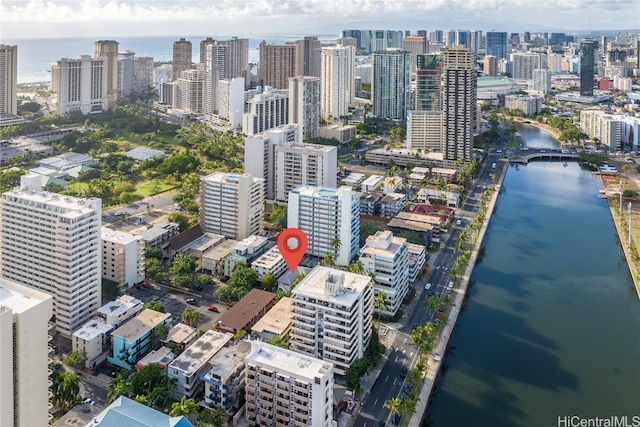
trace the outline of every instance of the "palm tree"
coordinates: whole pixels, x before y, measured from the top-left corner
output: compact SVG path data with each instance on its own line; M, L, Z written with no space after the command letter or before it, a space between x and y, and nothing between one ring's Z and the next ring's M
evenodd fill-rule
M341 246L341 241L339 237L337 236L336 236L332 238L329 243L330 247L333 249L336 256L337 258L337 253Z
M453 297L449 294L445 294L444 298L443 296L443 301L447 307L450 306L453 302Z
M330 267L335 266L335 257L334 253L330 252L326 252L324 256L321 261L321 265L325 266L326 267Z
M169 415L173 417L178 416L187 416L191 414L198 414L198 405L196 404L194 399L190 399L185 396L182 396L181 400L172 404L171 409Z
M79 385L80 381L80 376L67 372L60 373L58 388L57 386L57 399L60 403L62 408L66 410L73 406L76 401L80 391Z
M114 401L119 397L123 395L128 396L131 390L131 384L128 380L125 374L119 373L116 377L111 380L108 387L108 392L107 396L108 400L108 403L112 403Z
M426 303L427 303L426 307L425 307L428 312L432 312L436 310L439 304L439 300L438 299L435 295L431 295L431 296L427 298Z
M379 312L381 308L385 308L387 307L386 300L387 296L385 292L381 290L376 294L374 301L374 306L376 310L378 313L378 325L380 322L380 312Z
M395 397L388 400L384 403L384 408L388 409L390 411L388 419L392 419L395 420L395 416L398 415L402 404L401 400L399 398Z
M364 274L365 272L364 266L362 262L359 260L356 261L351 263L348 267L348 271L353 273L360 274Z
M182 320L188 325L193 327L197 327L197 325L200 319L200 314L198 311L188 307L186 308L185 308L182 314Z

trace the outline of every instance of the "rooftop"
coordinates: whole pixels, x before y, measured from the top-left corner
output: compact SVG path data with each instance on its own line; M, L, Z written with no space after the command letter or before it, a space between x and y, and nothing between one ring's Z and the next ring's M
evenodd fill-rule
M251 331L259 334L265 332L265 331L277 335L282 335L290 326L292 321L291 310L291 298L287 297L283 297L252 327Z
M96 337L104 335L108 333L115 328L114 326L106 323L106 320L100 317L95 317L85 323L77 330L72 335L86 341L90 341Z
M34 307L44 301L53 299L50 295L19 284L11 280L1 277L0 278L0 313L4 307L10 308L13 313L21 313Z
M382 199L379 203L385 204L390 203L394 204L399 202L403 200L407 197L403 194L399 193L387 193Z
M233 334L209 330L192 344L169 365L171 370L177 370L182 371L184 376L190 376L197 372L200 367L206 363L223 347L233 338Z
M142 161L156 157L160 156L165 157L166 155L164 151L160 150L153 149L145 147L137 147L125 153L125 155L133 159L138 161Z
M285 261L277 246L274 246L266 252L251 263L251 267L261 267L267 269L271 269L277 264Z
M71 152L67 152L62 154L44 159L39 160L39 164L52 168L57 169L65 169L83 164L91 163L95 163L96 161L94 158L88 155L79 153Z
M111 301L106 304L98 309L97 313L102 315L106 317L118 317L126 313L127 311L136 306L142 307L143 305L142 301L132 296L128 295L121 295L113 301Z
M371 277L322 266L317 266L292 290L294 298L298 296L304 296L318 300L337 303L345 306L350 307L356 302L361 293L365 290L367 286L371 286Z
M94 418L86 427L190 427L194 426L183 416L173 417L145 405L123 396L120 396L103 411Z
M135 317L127 322L112 333L112 336L118 336L123 338L130 342L134 342L150 331L156 326L171 317L171 313L163 313L150 309L145 309Z
M170 363L175 359L175 354L167 347L164 346L157 350L154 350L138 361L136 365L146 366L152 364L154 364L166 366Z
M373 255L377 255L391 257L399 251L402 246L406 243L406 239L401 237L393 236L392 232L388 230L383 231L378 231L375 235L367 237L365 246L361 250L360 254Z
M266 366L270 366L278 369L279 374L287 373L299 379L306 379L310 382L320 375L332 374L333 368L333 364L316 358L279 347L258 341L252 341L252 351L246 358L246 362Z
M162 222L164 223L157 224L152 227L145 230L141 233L139 235L143 237L144 240L149 241L153 240L158 237L159 237L173 229L178 229L179 225L176 223L166 222Z
M171 341L179 344L189 340L191 336L195 335L196 329L183 323L178 323L168 331L167 337L162 342L167 342Z
M142 239L142 236L136 236L130 233L122 231L114 230L103 226L101 230L101 237L103 241L109 242L113 242L119 244L126 245L131 243Z
M212 377L214 374L220 378L227 378L234 373L239 365L244 365L245 358L251 350L251 342L246 340L241 340L232 346L225 347L218 351L210 361L211 368L205 375L205 377Z
M220 244L204 254L203 253L203 258L211 259L216 260L220 260L231 254L236 246L239 242L236 240L228 239L230 240L226 240Z
M272 303L276 294L259 289L252 289L248 294L239 301L219 318L218 324L236 330L244 329L250 321L269 305Z
M199 237L185 246L180 249L183 251L191 251L202 252L211 248L219 245L225 240L225 236L220 235L211 233L206 233Z

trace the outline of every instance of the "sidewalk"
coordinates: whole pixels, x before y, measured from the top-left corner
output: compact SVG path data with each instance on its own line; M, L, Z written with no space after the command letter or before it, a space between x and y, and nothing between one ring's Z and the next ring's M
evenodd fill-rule
M420 392L416 409L409 422L410 427L418 427L423 419L437 376L442 364L451 334L454 328L464 300L471 275L475 267L476 260L495 207L508 166L508 162L503 168L501 176L495 186L495 190L490 200L486 218L473 248L470 260L466 270L460 281L460 286L452 291L455 295L454 302L449 314L449 320L443 329L438 343L431 354L442 356L435 360L433 356L428 359L423 387Z

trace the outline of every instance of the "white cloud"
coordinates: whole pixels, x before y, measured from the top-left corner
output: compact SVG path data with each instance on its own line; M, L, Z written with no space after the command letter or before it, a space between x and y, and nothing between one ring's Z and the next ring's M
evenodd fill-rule
M40 24L49 27L62 24L76 24L66 29L71 32L76 25L106 29L108 23L118 28L128 26L129 32L147 30L156 24L160 27L171 24L176 33L207 28L236 28L238 32L249 30L263 31L270 26L283 33L290 29L300 30L306 27L319 27L325 24L334 26L344 23L358 21L378 21L382 24L405 19L425 21L425 27L447 28L448 23L463 22L470 28L486 29L496 23L503 23L505 29L527 25L540 28L552 26L569 29L587 29L591 18L591 29L637 28L640 3L635 0L540 0L536 2L529 0L211 0L207 1L193 0L4 0L0 5L0 28L4 37L15 31L27 32Z

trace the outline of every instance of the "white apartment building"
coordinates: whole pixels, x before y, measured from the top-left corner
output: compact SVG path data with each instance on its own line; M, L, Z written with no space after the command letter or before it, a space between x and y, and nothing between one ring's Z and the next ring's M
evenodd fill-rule
M272 243L265 237L256 235L251 235L235 244L232 251L228 256L224 258L224 274L226 277L230 277L234 267L239 262L248 265L269 249Z
M409 290L409 247L405 238L397 237L390 231L378 231L375 235L367 237L365 246L361 249L359 258L367 274L375 273L374 286L374 292L376 296L382 291L386 295L384 304L375 311L383 315L392 316L397 312Z
M127 50L127 51L118 53L118 96L129 96L133 93L135 84L135 73L134 69L135 65L134 60L135 53Z
M443 113L440 111L414 110L408 112L407 117L407 148L411 150L423 150L427 152L442 152L443 138Z
M242 118L244 111L244 92L245 80L241 76L236 78L219 80L217 87L217 113L216 117L227 123L233 129L237 129L242 127ZM221 124L216 121L215 124ZM211 120L215 120L212 116Z
M300 143L299 124L289 124L252 136L245 137L245 171L254 176L265 179L265 199L270 200L287 201L289 191L299 185L306 184L335 188L337 183L337 147Z
M49 347L48 322L52 315L53 300L50 295L19 284L6 278L0 277L0 361L0 426L48 426L48 391L48 360Z
M113 325L108 324L103 318L95 317L84 324L72 334L72 350L80 353L85 352L87 356L85 367L93 369L107 358L110 347L110 335L112 331L116 329Z
M408 259L409 267L409 282L414 282L417 278L419 273L424 265L426 261L426 247L423 245L408 243L408 249L409 255Z
M74 112L79 112L83 114L98 113L108 109L108 97L107 90L108 80L107 76L108 66L106 57L94 58L88 55L83 55L77 59L63 58L53 65L51 71L51 90L57 93L56 101L58 114L63 114Z
M292 350L311 355L334 364L336 374L344 375L346 369L356 360L362 357L370 341L373 306L373 289L371 277L317 265L292 291L292 326L289 343Z
M533 71L536 69L547 68L546 55L535 53L517 53L513 55L513 79L533 80Z
M144 253L145 244L142 236L102 227L101 231L102 249L102 278L112 281L117 283L120 289L124 289L129 288L145 280Z
M289 192L288 213L288 227L300 228L306 234L308 241L307 254L317 257L323 257L326 253L331 252L335 254L335 260L338 265L348 265L356 256L359 248L360 212L360 193L353 191L351 187L345 186L336 189L321 187L300 186ZM333 245L337 238L341 245L336 249Z
M69 338L76 329L90 318L100 305L101 291L101 270L100 266L101 248L100 232L101 228L101 199L84 199L42 191L41 178L37 175L26 175L21 177L21 186L3 194L0 200L0 271L1 275L18 283L51 294L54 300L53 309L56 318L57 332Z
M548 94L551 90L551 71L547 69L533 69L533 90L541 94Z
M246 357L245 380L246 417L250 426L299 426L332 427L333 409L333 364L286 349L258 341L252 341L252 352Z
M231 414L235 414L240 404L241 392L245 385L245 359L251 350L251 342L246 340L240 340L232 346L224 347L218 351L208 363L208 369L201 377L205 387L204 392L204 398L199 404L210 409L223 408Z
M287 271L287 265L277 245L276 245L260 256L251 263L251 267L257 274L257 279L260 280L267 274L272 274L277 278Z
M156 85L153 74L154 74L154 62L152 57L134 57L134 91L140 93L147 91Z
M348 106L353 103L355 96L355 78L354 74L355 60L355 48L352 46L334 46L322 48L321 60L320 109L320 113L322 118L327 121L338 120L348 114Z
M205 76L205 72L202 70L189 69L182 72L181 76L174 81L175 91L173 105L176 108L185 112L194 113L203 113L203 103Z
M505 108L512 110L518 110L523 111L525 115L530 116L535 115L539 113L542 107L542 98L537 96L527 95L505 95Z
M243 123L242 130L245 135L249 136L254 135L279 126L284 125L289 123L289 95L287 90L273 90L270 86L266 86L263 92L258 92L253 98L248 101L247 112L243 114Z
M219 350L223 348L234 336L229 333L225 333L213 330L208 330L175 359L170 363L167 370L167 374L170 379L175 379L175 385L170 391L170 396L178 401L183 396L190 398L197 398L201 396L204 390L204 383L200 377L209 369L209 362Z
M611 149L615 149L621 145L621 123L618 116L612 115L600 110L582 110L580 113L580 129L591 138L597 138L598 141Z
M317 137L319 133L320 101L320 79L317 77L305 76L289 77L289 116L288 123L297 123L300 127L300 134L304 140L308 140Z
M264 208L264 179L253 177L250 173L240 174L215 172L202 178L200 194L200 225L205 233L213 233L222 235L228 238L239 240L244 239L253 234L260 234L262 230L262 219Z
M362 193L368 193L372 191L377 190L382 184L384 180L384 177L379 175L371 175L362 183L360 188Z

